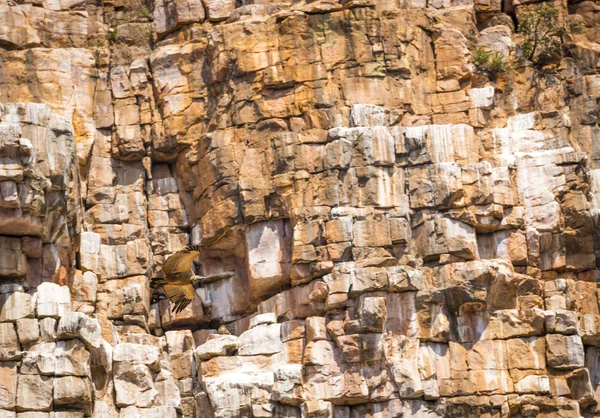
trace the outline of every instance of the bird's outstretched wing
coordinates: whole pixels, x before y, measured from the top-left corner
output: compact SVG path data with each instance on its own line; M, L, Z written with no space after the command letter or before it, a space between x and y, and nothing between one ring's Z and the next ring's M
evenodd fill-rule
M197 257L200 252L201 246L189 246L169 257L165 262L162 269L166 280L169 281L169 276L180 273L187 273L191 271L193 260Z
M191 284L189 285L179 286L167 285L163 286L163 291L170 301L174 306L172 311L176 314L180 312L186 308L193 300L195 296L195 291Z

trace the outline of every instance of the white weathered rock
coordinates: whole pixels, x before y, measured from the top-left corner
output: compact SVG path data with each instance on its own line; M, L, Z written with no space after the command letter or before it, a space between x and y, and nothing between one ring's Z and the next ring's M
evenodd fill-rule
M70 312L63 315L58 323L57 332L57 337L61 339L78 338L88 346L98 348L102 338L100 325L97 319L93 319L82 313L76 312Z
M158 0L154 7L154 25L158 34L165 34L184 24L204 21L205 13L203 5L201 0L186 0L182 1L172 0Z
M17 327L17 332L19 341L21 345L28 345L32 344L37 343L40 337L39 323L37 319L33 318L21 318L23 319L18 319L16 323Z
M177 413L175 407L165 406L160 406L149 408L138 408L134 406L129 406L129 407L121 409L119 416L119 418L177 418Z
M15 351L19 349L19 345L16 331L13 323L0 323L0 350Z
M241 342L238 336L230 335L210 334L209 339L203 344L197 347L195 351L195 355L199 361L207 360L213 357L226 355L228 350L234 350L238 348Z
M40 335L41 341L46 342L53 342L56 337L56 329L57 321L55 318L47 317L46 318L40 319L39 322Z
M55 351L54 349L55 367L55 376L73 376L90 377L90 353L86 348L82 341L75 339L70 339L72 340L57 341Z
M48 411L51 409L53 388L53 378L49 376L35 375L19 375L16 393L16 405L19 410Z
M310 317L305 320L306 333L306 337L307 341L324 340L328 339L326 323L326 318L322 317Z
M361 104L353 104L350 117L352 126L357 127L364 127L385 126L385 109L381 106Z
M155 347L146 345L127 343L120 343L115 346L112 356L114 362L125 362L134 364L155 365L158 363L160 356L160 350Z
M550 379L546 376L533 375L529 375L520 380L516 384L516 388L518 392L522 394L527 393L550 393Z
M153 378L151 373L147 366L143 364L132 364L128 362L116 362L113 370L115 393L116 391L116 404L120 407L124 407L132 405L143 408L155 406L158 400L159 393L154 386Z
M250 318L250 323L249 328L253 328L259 325L266 324L268 325L277 323L277 318L275 314L273 313L265 313L263 314L258 314Z
M555 310L553 311L545 311L545 323L547 332L551 333L566 334L576 334L578 330L578 325L579 323L577 313L572 311L564 310Z
M46 282L38 286L36 296L37 300L36 305L37 316L40 318L49 317L59 318L66 313L71 311L71 302L70 291L67 286L60 286L54 283Z
M276 221L258 222L250 225L246 232L246 239L248 254L248 262L250 267L249 274L251 292L258 295L268 293L285 283L288 277L290 266L290 239L292 234L289 228L289 224L281 220Z
M22 318L29 318L33 317L34 312L31 295L17 291L18 292L0 294L0 321L4 322L7 321L15 321Z
M234 0L202 0L207 12L207 17L209 21L217 21L227 19L231 13L235 10L236 5Z
M175 331L167 331L165 335L167 343L168 351L170 355L182 353L195 348L194 338L190 330L179 330Z
M474 88L469 90L469 94L471 98L472 106L474 108L488 108L492 106L494 102L494 86L488 86L483 88Z
M83 409L90 412L92 408L92 384L90 380L86 378L81 378L73 376L66 376L62 377L56 377L54 380L54 390L53 394L54 404L57 408L62 406L72 408Z
M0 362L0 409L13 409L16 404L16 390L18 374L17 366L17 362Z
M265 355L274 354L280 352L283 348L281 340L281 324L273 324L271 325L262 325L251 329L241 334L239 338L239 346L238 353L243 356L248 355Z
M546 354L549 366L558 369L573 369L584 366L584 349L580 335L572 335L548 334L546 336L547 350Z
M23 374L38 374L52 376L55 374L56 360L54 355L55 343L43 343L33 346L24 354L20 371Z

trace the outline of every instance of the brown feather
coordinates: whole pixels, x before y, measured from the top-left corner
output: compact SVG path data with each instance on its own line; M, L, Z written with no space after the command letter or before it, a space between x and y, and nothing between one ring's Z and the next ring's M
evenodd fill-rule
M180 286L176 286L168 285L162 287L165 294L168 298L171 303L174 304L173 311L176 314L180 312L186 308L194 299L195 293L194 289L192 285Z
M163 272L167 280L169 280L169 276L178 273L186 273L191 272L191 269L193 261L198 255L200 251L195 247L190 247L179 251L175 254L169 257L165 262L163 266Z

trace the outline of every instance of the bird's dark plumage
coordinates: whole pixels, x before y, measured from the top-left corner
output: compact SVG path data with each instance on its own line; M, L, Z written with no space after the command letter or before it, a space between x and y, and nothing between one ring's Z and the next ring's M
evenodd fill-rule
M164 278L153 278L150 283L150 288L161 288L173 306L172 310L176 314L184 310L194 299L196 295L193 285L199 283L200 287L205 281L209 283L216 280L232 277L236 272L226 272L214 274L206 277L195 275L192 270L192 265L194 260L198 255L204 246L198 245L193 246L189 246L184 249L179 251L168 258L163 265L163 269Z
M165 262L163 266L163 270L164 278L152 278L150 285L151 288L162 288L163 291L173 305L173 312L176 314L182 311L194 300L195 292L192 285L195 281L196 277L192 270L192 266L193 260L197 257L201 250L201 246L189 246L169 257Z

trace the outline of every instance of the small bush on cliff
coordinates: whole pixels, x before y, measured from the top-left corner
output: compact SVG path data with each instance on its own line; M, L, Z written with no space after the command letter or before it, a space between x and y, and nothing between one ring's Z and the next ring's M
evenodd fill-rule
M504 56L501 52L495 51L491 56L488 66L488 70L493 74L497 74L501 72L508 72L511 70L511 66L505 60Z
M567 35L582 33L584 29L583 23L574 21L564 22L559 22L559 12L557 8L549 4L539 4L527 9L521 17L518 28L518 32L524 35L524 39L520 44L520 46L525 58L535 66L539 66L562 56L562 43Z
M499 52L489 52L480 47L475 47L471 53L471 62L477 67L478 71L490 74L490 75L495 76L499 73L504 72L509 72L511 69L511 65L505 61L505 58L503 54Z
M111 42L113 43L118 41L119 39L118 27L110 27L106 35L107 39Z
M483 70L488 65L490 58L490 53L480 47L476 47L471 54L471 61L479 70Z

